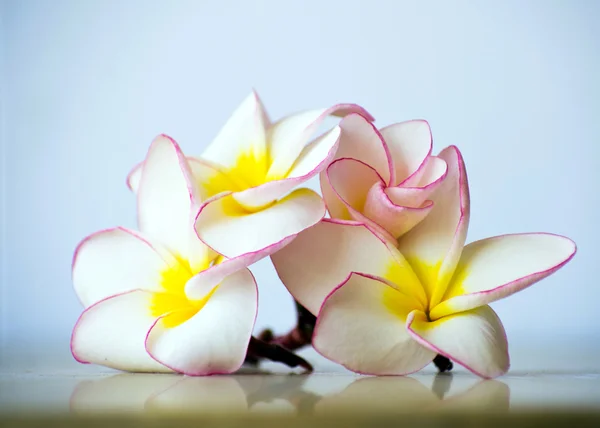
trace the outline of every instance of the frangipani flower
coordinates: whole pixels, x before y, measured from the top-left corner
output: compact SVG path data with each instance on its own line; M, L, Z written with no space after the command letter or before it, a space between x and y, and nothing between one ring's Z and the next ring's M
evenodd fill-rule
M457 148L449 147L438 155L448 164L447 178L433 197L434 206L430 214L400 240L399 249L370 230L367 225L335 219L327 219L304 232L286 248L272 256L280 278L298 301L318 317L313 338L313 347L326 357L354 371L372 374L407 374L418 370L430 363L436 354L441 354L483 377L492 378L505 373L509 367L508 347L504 329L496 313L487 305L529 286L556 271L573 257L577 248L569 238L543 233L505 235L481 240L465 246L469 215L469 196L466 173L461 155Z
M358 221L366 224L390 241L395 241L425 218L434 206L430 198L446 177L447 165L441 157L432 156L432 137L430 127L426 121L416 120L394 124L378 130L375 126L360 115L354 114L343 119L340 124L342 130L336 158L321 175L321 187L328 210L332 218Z
M196 235L193 222L201 200L187 162L176 143L166 136L159 136L152 144L142 168L137 196L139 233L121 227L98 232L83 240L76 250L73 263L73 280L76 293L86 309L77 322L72 335L71 350L76 360L86 363L95 363L127 371L164 372L174 371L192 375L203 375L234 372L243 364L257 313L257 288L252 274L245 268L243 259L224 260L203 244ZM205 272L206 282L199 276L198 272Z
M311 190L304 188L290 191L317 174L329 164L337 148L340 131L338 126L309 143L310 138L329 115L342 116L352 113L359 113L372 119L364 109L354 104L339 104L329 108L301 112L271 123L257 94L253 92L241 104L200 158L188 158L189 165L205 201L201 207L196 222L197 235L211 248L228 257L248 256L256 260L271 254L288 243L301 231L319 222L325 216L325 206L320 196ZM133 170L128 179L129 186L135 191L139 185L139 166Z

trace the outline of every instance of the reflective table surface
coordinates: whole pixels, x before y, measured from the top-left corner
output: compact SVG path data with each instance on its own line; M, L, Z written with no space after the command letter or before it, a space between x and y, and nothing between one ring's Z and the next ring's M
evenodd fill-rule
M447 425L453 421L459 426L480 422L486 426L491 423L529 426L533 423L572 426L600 426L600 370L572 367L568 370L550 369L515 369L495 380L482 380L458 367L450 374L437 374L433 366L408 377L372 377L356 375L333 365L320 366L314 374L292 372L276 364L267 364L259 369L244 368L237 374L228 376L194 377L159 374L129 374L95 366L83 366L70 363L64 367L43 369L39 367L0 369L0 426L23 425L65 426L70 423L131 426L150 425L177 420L179 425L236 426L242 423L248 426L280 425L284 419L287 428L305 425L309 419L314 426L370 426L375 420L385 425L400 421L427 421L430 426Z

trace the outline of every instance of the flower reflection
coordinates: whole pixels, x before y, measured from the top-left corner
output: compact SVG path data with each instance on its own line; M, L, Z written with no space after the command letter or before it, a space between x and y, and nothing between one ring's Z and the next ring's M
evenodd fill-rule
M351 384L338 394L325 397L315 406L315 413L366 412L383 412L387 413L400 412L439 411L508 411L509 407L510 389L505 383L493 380L481 380L464 392L448 395L452 390L454 377L450 374L437 374L434 379L431 389L427 388L420 380L408 377L376 377L360 378ZM428 380L424 376L421 380Z
M298 375L268 375L262 374L253 374L196 378L173 375L160 376L148 374L120 374L105 378L83 381L78 384L72 394L70 404L72 412L114 413L139 412L218 414L252 413L321 414L359 412L373 412L384 413L430 411L507 411L509 407L510 390L506 384L493 380L479 381L473 385L468 385L472 378L456 377L446 374L437 374L430 387L426 386L432 378L423 376L417 379L408 377L362 377L350 383L340 392L323 394L330 382L330 377ZM307 379L312 379L310 385L306 386Z

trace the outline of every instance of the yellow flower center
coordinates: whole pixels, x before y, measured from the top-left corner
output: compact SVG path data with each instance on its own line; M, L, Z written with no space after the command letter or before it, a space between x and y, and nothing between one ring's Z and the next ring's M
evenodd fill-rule
M460 289L461 273L464 269L459 266L453 278L452 285L446 288L450 278L440 276L441 261L434 265L412 258L409 262L410 268L402 266L395 262L391 262L387 267L384 278L393 284L397 285L398 289L390 287L384 291L383 300L384 306L392 313L405 321L409 313L414 310L422 311L429 319L432 309L458 293L455 292Z
M269 160L266 152L258 153L252 150L251 151L240 153L236 160L235 165L229 168L223 173L217 173L207 177L203 177L201 184L207 192L208 198L222 192L227 191L239 192L265 183L269 165Z
M201 299L197 300L188 299L185 293L185 286L189 279L193 277L197 272L193 272L188 260L176 256L174 263L161 273L161 285L164 291L154 293L151 300L150 311L153 317L157 317L164 316L163 320L164 326L170 328L175 327L190 319L200 311L217 289L218 285L213 288L206 296ZM210 261L206 266L210 265Z

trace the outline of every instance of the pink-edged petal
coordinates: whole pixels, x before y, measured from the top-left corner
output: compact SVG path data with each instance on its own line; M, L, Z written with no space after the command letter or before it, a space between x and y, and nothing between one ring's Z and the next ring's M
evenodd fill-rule
M134 166L127 176L126 181L127 186L132 192L137 193L139 188L141 177L143 162L140 162Z
M428 157L425 164L425 167L420 170L424 173L416 174L400 186L386 188L385 191L391 202L396 205L407 207L419 207L432 196L447 176L447 165L445 161L437 157Z
M423 165L415 173L402 183L402 187L422 188L430 192L427 197L436 189L435 185L440 184L447 175L448 168L446 162L438 156L428 156Z
M442 302L432 310L430 316L434 319L487 304L515 293L550 275L566 264L576 253L576 244L566 237L543 233L505 235L481 240L465 246L458 266Z
M311 137L318 129L324 120L329 116L343 117L350 114L357 113L363 115L369 120L373 120L372 116L361 107L354 104L338 104L329 108L306 111L288 116L278 121L269 129L267 137L270 157L272 161L267 176L268 181L286 177L304 149Z
M428 123L423 120L414 120L395 124L382 128L380 132L389 149L394 167L395 172L393 185L400 184L420 169L431 152L432 148L432 139L431 130Z
M426 218L402 237L399 241L399 249L409 262L419 277L430 299L432 307L441 301L447 286L458 262L467 234L469 215L469 194L466 171L460 151L455 146L450 146L442 151L439 156L448 164L447 176L432 198L434 204L433 208Z
M358 114L351 114L343 119L340 123L341 135L338 150L336 154L336 159L345 158L351 158L356 159L372 167L382 178L386 185L394 181L394 171L391 157L388 146L375 126L366 118Z
M75 291L83 305L87 307L110 296L136 289L143 289L151 291L157 291L161 289L161 272L168 268L169 259L168 253L158 248L135 232L122 228L115 228L101 231L87 237L80 243L75 251L72 267L72 277Z
M341 202L340 206L329 204L330 215L334 218L353 220L364 223L377 232L385 239L391 242L395 240L394 236L364 212L367 201L369 190L377 184L383 186L382 177L370 166L360 160L342 158L333 162L326 170L326 185L322 182L322 190L326 203L335 199Z
M294 188L308 180L325 168L333 157L335 153L339 136L339 128L336 127L316 140L308 146L304 150L287 178L267 182L267 183L238 192L233 194L234 199L245 208L251 211L261 209L282 197Z
M337 220L325 219L317 225L306 230L287 246L271 256L279 277L295 299L311 312L316 315L327 296L353 272L357 272L384 278L390 282L411 290L406 292L425 302L425 296L418 280L402 256L394 247L372 232L363 224L355 222L345 222Z
M200 272L193 277L186 283L185 290L185 295L190 299L200 299L207 295L212 289L226 278L234 273L251 265L281 248L287 243L289 239L284 240L261 251L247 253L231 259L225 259L207 269Z
M508 351L508 345L504 328L496 313L488 306L482 306L475 309L446 317L430 322L423 312L415 311L410 314L407 321L407 329L418 342L435 352L441 354L465 367L472 372L484 378L494 378L507 372L510 366Z
M433 203L430 201L425 201L416 207L397 205L392 201L381 182L372 186L367 195L363 210L364 215L375 222L390 234L396 239L403 235L414 227L426 217L433 208Z
M415 306L412 300L387 284L377 279L357 274L353 274L327 297L319 313L313 337L313 345L317 351L327 358L334 361L355 372L376 375L403 375L417 371L430 363L436 353L422 346L411 338L405 327L406 317Z
M156 321L156 317L152 316L150 309L152 293L140 290L135 290L109 297L96 303L85 310L75 325L71 340L71 351L76 360L83 363L93 363L122 370L141 372L170 372L168 368L151 358L146 351L144 345L146 334Z
M202 266L209 257L209 249L194 235L193 220L200 203L200 198L198 188L187 161L176 142L169 137L163 135L156 138L150 148L144 163L138 194L138 221L140 229L144 235L162 244L172 252L190 261L192 268Z
M250 253L256 253L261 252L263 257L273 253L288 243L299 233L305 229L319 222L325 214L324 204L319 195L309 189L303 188L296 190L267 208L256 212L247 212L236 203L231 194L218 196L206 202L201 209L196 219L196 232L203 242L217 252L229 258L235 258Z
M266 129L269 125L269 120L258 94L254 91L246 97L234 112L216 137L203 153L202 158L229 168L235 167L238 163L241 156L263 161L256 164L266 173L267 165Z
M146 350L156 360L175 371L189 375L206 375L230 373L236 371L243 363L256 318L258 293L255 281L249 270L243 269L229 276L223 280L202 308L191 318L178 326L169 328L165 324L164 317L160 318L150 330L146 339Z

